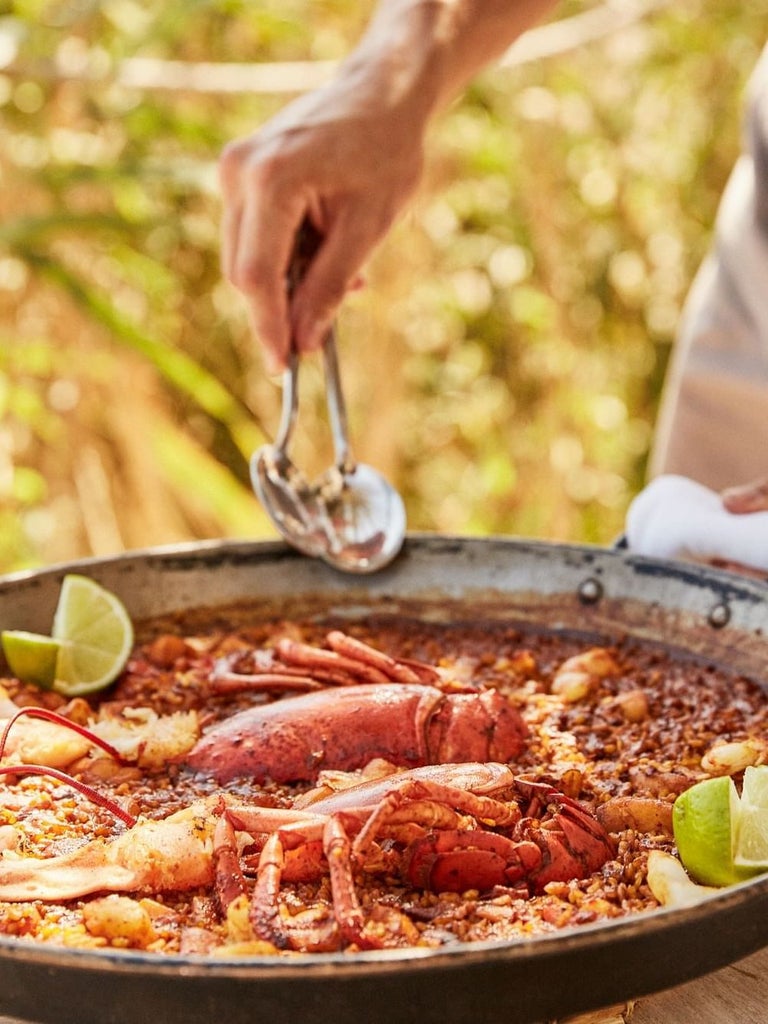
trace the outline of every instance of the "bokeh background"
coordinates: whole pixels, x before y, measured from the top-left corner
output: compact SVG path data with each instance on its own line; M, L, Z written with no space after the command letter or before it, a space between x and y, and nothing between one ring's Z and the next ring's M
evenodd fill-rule
M370 264L367 288L346 303L340 322L340 349L355 455L383 469L405 496L411 529L608 543L620 532L628 503L643 483L663 375L686 290L709 243L716 204L739 145L744 86L768 32L768 0L565 1L552 24L529 34L502 65L486 71L432 129L425 187ZM280 411L280 383L266 376L239 297L219 275L217 156L226 140L250 132L306 85L322 81L359 36L373 5L362 0L28 0L0 6L0 571L198 538L275 536L250 489L248 463L252 449L272 437ZM302 402L294 456L311 473L329 457L320 368L309 360L302 372Z

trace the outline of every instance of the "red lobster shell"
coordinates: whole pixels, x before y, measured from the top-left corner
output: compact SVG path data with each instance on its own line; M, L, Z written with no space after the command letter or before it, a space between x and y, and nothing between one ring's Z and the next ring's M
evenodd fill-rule
M528 731L518 711L495 690L476 693L445 694L435 687L418 684L365 684L315 692L247 709L218 724L203 736L184 759L185 766L223 782L246 775L260 782L268 778L280 783L315 779L321 769L353 770L380 756L402 767L469 761L511 761L522 752Z

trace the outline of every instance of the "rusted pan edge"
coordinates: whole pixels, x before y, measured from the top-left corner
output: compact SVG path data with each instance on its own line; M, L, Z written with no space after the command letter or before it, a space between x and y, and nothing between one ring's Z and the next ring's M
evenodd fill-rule
M219 961L115 951L70 950L0 941L0 1011L43 1024L142 1024L147 1020L206 1024L221 1018L232 1024L281 1020L315 1024L433 1024L534 1024L639 997L692 979L755 952L768 942L768 880L762 879L729 889L696 906L584 927L528 942L460 946L444 951L388 950L347 956L340 954L299 955L292 959L270 957Z
M112 558L85 560L0 578L0 627L49 632L61 577L67 572L84 572L119 594L135 621L200 608L220 608L246 602L255 614L307 614L332 608L350 616L370 610L408 612L430 618L463 615L534 624L598 635L619 636L626 632L717 661L758 679L768 674L768 585L705 567L640 558L618 550L497 538L483 539L411 535L396 563L371 577L350 577L301 555L279 542L212 542L132 552Z

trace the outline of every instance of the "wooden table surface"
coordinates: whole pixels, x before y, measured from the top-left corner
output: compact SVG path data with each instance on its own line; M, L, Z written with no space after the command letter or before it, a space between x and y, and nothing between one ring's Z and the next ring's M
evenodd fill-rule
M730 966L696 980L639 1000L632 1004L568 1018L557 1024L762 1024L768 1020L768 948Z
M655 995L642 998L634 1003L568 1018L557 1022L542 1022L542 1024L761 1024L768 1019L768 947L735 964L699 979ZM15 1019L0 1016L0 1024L25 1024Z

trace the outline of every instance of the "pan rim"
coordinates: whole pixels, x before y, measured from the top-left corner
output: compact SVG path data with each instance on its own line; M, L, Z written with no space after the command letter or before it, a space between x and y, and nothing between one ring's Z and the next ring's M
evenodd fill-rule
M450 947L386 949L346 953L292 953L288 955L212 957L167 954L159 955L135 950L67 948L0 936L0 956L7 954L20 961L29 959L54 965L90 968L103 966L114 971L148 969L152 974L254 977L261 975L307 978L307 974L349 974L374 968L384 971L423 970L427 964L442 970L451 966L462 968L476 961L487 964L488 960L527 960L535 957L567 955L572 948L597 945L595 937L604 938L607 946L635 938L638 931L644 938L650 933L659 933L685 926L693 927L700 921L711 922L713 905L722 914L755 898L768 898L768 877L767 873L704 897L700 902L686 907L662 907L620 918L574 926L552 933L506 941L458 942ZM766 920L764 940L747 949L745 955L768 944L768 924Z
M719 945L702 935L697 955L685 965L664 964L656 975L628 983L617 977L605 989L612 992L622 983L629 999L690 979L748 955L768 944L768 878L766 874L715 893L691 907L658 909L601 922L579 925L555 933L506 941L463 943L436 949L400 949L356 953L292 954L288 957L201 957L154 954L130 950L66 948L0 935L0 974L27 966L75 977L101 974L116 981L161 979L195 985L223 981L247 987L298 982L298 987L372 980L426 977L434 981L463 971L479 976L489 972L524 972L535 965L568 963L573 957L610 959L612 952L632 951L651 941L670 941L714 927L729 937ZM364 580L349 578L325 565L315 564L280 541L220 540L178 543L64 562L0 576L0 597L19 588L33 597L37 589L71 572L105 574L128 580L147 562L156 570L173 572L219 565L291 568L294 562L314 581L327 583L333 596L353 590L388 594L403 564L409 574L408 559L450 559L454 552L467 552L471 558L493 558L494 552L562 561L579 577L602 580L613 565L629 569L640 581L656 579L696 591L697 608L727 602L746 612L736 624L768 651L768 584L723 570L649 558L598 546L504 537L467 537L409 532L401 556L387 569ZM571 1013L600 1005L585 994L561 1011ZM0 998L0 1014L28 1004L20 997L6 1010Z

